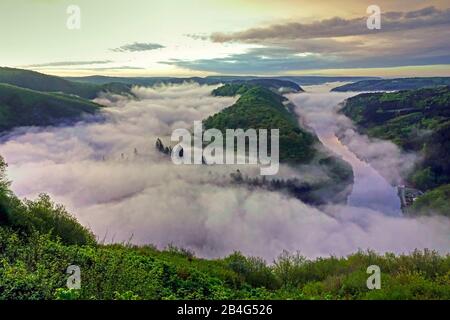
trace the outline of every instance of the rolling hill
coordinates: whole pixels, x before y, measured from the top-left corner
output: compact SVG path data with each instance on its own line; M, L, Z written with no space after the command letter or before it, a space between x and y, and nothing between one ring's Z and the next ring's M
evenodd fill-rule
M96 84L70 81L60 77L48 75L28 70L10 68L0 67L0 83L4 83L37 91L48 92L59 92L79 96L86 99L92 99L96 98L99 92L111 91L117 93L128 93L131 87L125 84L108 82L103 84Z
M21 126L36 126L59 125L77 119L84 114L93 114L99 110L101 106L85 99L58 93L48 93L22 88L7 84L0 83L0 131L6 131Z

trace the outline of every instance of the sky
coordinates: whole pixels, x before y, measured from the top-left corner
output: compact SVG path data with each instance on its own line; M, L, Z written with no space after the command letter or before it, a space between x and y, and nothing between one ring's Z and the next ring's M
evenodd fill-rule
M122 1L116 0L1 0L0 5L0 65L34 70L49 74L78 76L94 74L128 76L201 76L221 74L236 75L357 75L393 77L398 76L450 76L450 2L446 0L326 0L282 0L274 1L252 0L167 0L163 1L145 0ZM368 5L377 5L381 10L381 29L367 29ZM77 25L79 20L79 28L69 28Z

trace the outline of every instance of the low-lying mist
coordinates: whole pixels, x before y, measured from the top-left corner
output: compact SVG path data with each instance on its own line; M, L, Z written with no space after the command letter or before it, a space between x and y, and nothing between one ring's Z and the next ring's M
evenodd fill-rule
M185 84L133 89L138 99L118 96L102 96L97 101L109 107L104 110L104 120L100 122L82 122L70 127L37 129L23 127L0 145L0 153L9 164L8 175L13 182L12 189L21 197L34 198L41 192L49 193L54 200L65 205L82 224L90 227L100 240L108 242L130 242L138 244L153 244L161 248L171 244L192 250L200 257L221 257L238 250L246 254L262 257L270 261L284 250L297 251L308 257L350 254L359 249L372 249L379 251L408 252L416 248L429 248L448 253L450 246L450 221L442 217L409 218L390 216L372 209L353 206L328 206L320 209L311 207L298 200L279 193L262 190L251 190L230 183L226 179L235 168L223 166L176 166L165 156L157 152L154 146L156 137L167 138L175 128L190 128L194 120L200 120L232 104L237 98L211 97L210 92L215 87L193 84ZM313 104L302 103L304 108L324 110L344 99L346 95L323 93ZM292 169L282 166L279 175L290 176L294 174ZM326 128L331 112L325 112L323 123Z

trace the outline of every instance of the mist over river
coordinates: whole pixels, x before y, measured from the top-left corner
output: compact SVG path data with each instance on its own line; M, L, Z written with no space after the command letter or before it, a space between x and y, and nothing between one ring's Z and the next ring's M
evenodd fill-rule
M48 193L55 201L64 205L82 224L91 228L100 241L142 244L153 244L160 248L171 244L193 250L197 256L211 258L222 257L236 251L264 258L270 262L284 250L300 253L309 258L333 255L346 255L361 249L398 253L427 248L446 253L450 250L450 219L443 217L408 218L399 215L399 201L393 187L404 165L410 163L410 155L404 155L390 143L370 140L355 133L349 120L335 112L336 106L351 94L328 92L329 86L305 87L306 93L290 95L302 122L310 126L326 146L351 164L355 172L355 184L347 205L313 207L285 194L260 189L250 190L246 187L230 183L228 176L237 168L224 166L176 166L154 148L157 136L167 142L173 129L192 126L194 120L201 120L233 104L237 98L212 97L210 93L216 87L186 84L132 89L137 99L119 96L102 96L96 101L109 107L103 111L104 120L99 122L81 122L70 127L20 128L0 143L0 153L9 164L7 173L12 182L11 188L18 196L33 199L40 193ZM311 173L321 172L319 167L299 172L283 165L279 173L281 177L294 176L303 179L314 179ZM334 135L338 127L348 127L345 146L340 143ZM377 171L354 156L353 149L376 162ZM384 180L387 175L392 181Z
M401 215L400 200L398 196L396 187L391 185L387 180L368 163L361 160L346 146L340 141L336 135L337 127L342 126L352 127L350 120L337 113L338 109L338 104L347 98L357 94L358 93L337 93L329 91L332 84L327 84L329 85L305 87L306 93L294 94L289 95L290 100L296 105L296 111L301 117L302 122L313 130L325 147L329 149L342 158L351 165L354 173L354 183L352 191L348 199L348 205L356 207L368 208L382 212L389 215ZM391 157L396 156L401 157L401 153L398 149L397 155L384 155ZM396 148L393 144L391 148Z

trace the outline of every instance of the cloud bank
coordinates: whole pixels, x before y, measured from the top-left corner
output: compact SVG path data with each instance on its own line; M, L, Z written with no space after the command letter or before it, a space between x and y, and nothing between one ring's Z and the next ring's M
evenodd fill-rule
M366 22L369 15L362 15L357 18L334 17L309 23L295 22L281 23L258 27L230 33L218 32L210 34L209 40L215 43L239 43L255 46L246 51L214 59L180 60L166 61L165 63L195 70L220 72L230 74L271 74L290 71L324 69L369 68L374 68L450 64L450 9L440 9L430 6L417 10L401 12L397 11L381 12L381 30L368 30Z
M104 110L104 120L97 122L81 122L72 127L37 129L23 127L0 145L0 152L9 164L8 175L13 182L12 189L21 197L35 198L40 192L47 192L57 201L64 204L83 224L89 226L99 238L117 242L128 241L138 244L154 244L160 247L172 244L193 250L201 257L221 257L238 249L246 254L260 256L270 261L284 250L298 251L309 257L348 254L357 250L370 248L379 251L407 252L417 248L429 248L447 252L450 247L450 221L444 218L428 217L417 219L389 216L372 209L353 206L333 206L317 209L280 193L249 189L228 183L229 167L177 166L154 149L155 137L162 137L165 142L174 128L189 128L194 120L199 120L232 104L236 98L211 97L210 93L213 87L192 84L148 88L133 88L138 100L119 96L102 96L96 101L110 107ZM282 168L282 175L292 175L288 168Z
M306 24L298 23L275 24L268 27L253 28L246 30L229 34L221 33L213 33L210 39L214 42L228 42L232 41L247 42L253 43L257 41L275 39L299 39L330 38L363 35L366 34L372 34L373 30L368 29L366 25L367 16L351 19L336 17ZM404 12L390 12L382 13L382 28L376 32L387 32L416 29L426 27L430 27L442 25L450 26L450 9L444 10L440 10L433 7L426 7L419 10Z

